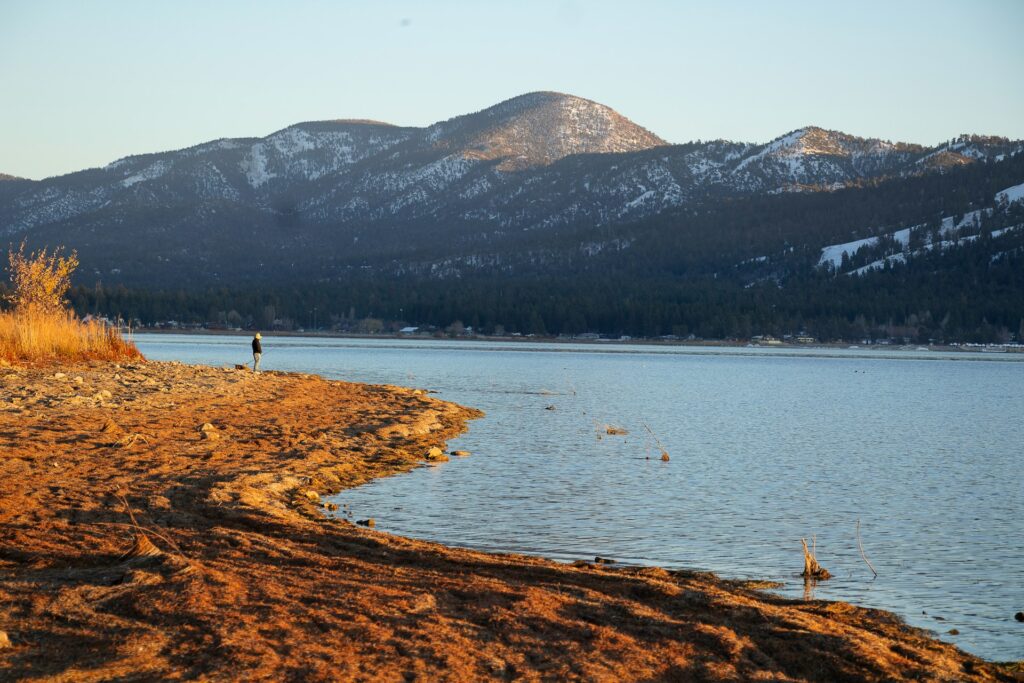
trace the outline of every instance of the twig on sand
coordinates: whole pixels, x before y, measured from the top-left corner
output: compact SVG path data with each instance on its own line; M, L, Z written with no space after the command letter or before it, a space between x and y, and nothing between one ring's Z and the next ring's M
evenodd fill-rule
M113 526L127 526L135 530L135 536L132 548L124 554L123 559L132 559L148 557L157 557L165 554L151 542L144 532L148 532L164 542L175 551L179 559L187 565L189 564L175 543L159 532L151 528L144 527L139 524L125 495L118 489L115 494L118 500L123 504L132 524L118 523L104 523Z
M862 545L860 531L860 521L858 517L856 525L856 532L858 547L862 558L872 572L875 578L879 575L866 556Z

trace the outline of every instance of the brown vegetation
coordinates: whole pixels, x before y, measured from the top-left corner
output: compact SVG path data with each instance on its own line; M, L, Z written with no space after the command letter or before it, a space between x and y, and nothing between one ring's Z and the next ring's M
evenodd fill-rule
M46 248L26 255L24 240L17 251L11 249L8 254L9 274L14 291L6 297L16 310L49 313L58 313L64 311L66 306L65 297L70 286L70 278L78 264L77 253L73 251L67 256L62 256L63 248L59 247L49 254Z
M78 360L130 360L143 358L134 344L127 340L114 328L99 321L82 321L69 312L46 313L35 311L0 313L0 359L16 363L35 363L62 362Z
M773 597L705 574L584 562L571 566L531 557L482 553L397 537L325 515L319 496L418 465L477 413L412 390L324 381L320 378L153 363L118 366L100 363L50 369L0 368L0 680L489 680L1011 680L1014 675L933 639L889 614L843 604ZM387 510L380 510L377 524L386 527Z
M98 321L81 321L66 309L65 297L70 285L70 278L78 263L76 252L64 257L60 248L49 254L46 249L26 255L24 241L17 251L11 249L8 255L12 291L5 298L12 310L0 314L0 360L21 363L42 363L55 361L96 360L130 360L143 358L135 346L121 336L118 330Z

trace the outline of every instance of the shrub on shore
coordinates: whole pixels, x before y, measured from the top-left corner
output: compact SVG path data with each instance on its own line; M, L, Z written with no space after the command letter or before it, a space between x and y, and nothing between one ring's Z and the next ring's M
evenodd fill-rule
M17 251L12 249L8 255L12 293L5 298L13 310L0 313L0 359L12 362L30 362L93 360L126 360L143 358L134 344L123 338L118 330L100 321L83 321L67 310L65 296L70 285L70 276L79 263L74 252L65 258L59 248L48 254L46 249L26 255L24 242Z

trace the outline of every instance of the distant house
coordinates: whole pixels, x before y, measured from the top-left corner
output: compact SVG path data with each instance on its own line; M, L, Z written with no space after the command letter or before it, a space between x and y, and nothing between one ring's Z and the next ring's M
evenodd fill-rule
M400 329L399 332L400 334L411 335L417 333L420 327L412 326L408 326Z

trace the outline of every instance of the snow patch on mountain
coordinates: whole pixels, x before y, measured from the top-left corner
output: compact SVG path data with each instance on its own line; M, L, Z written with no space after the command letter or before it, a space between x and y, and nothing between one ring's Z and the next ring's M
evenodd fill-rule
M240 164L241 170L245 173L249 183L253 188L257 188L263 185L277 176L268 170L268 160L266 154L266 147L265 143L261 142L253 145L250 149L249 153Z
M127 188L138 183L158 178L165 174L171 167L171 163L165 160L161 160L150 165L141 171L123 179L119 184L123 187Z
M760 151L744 159L735 167L734 171L739 171L768 156L777 152L795 147L800 140L806 133L806 129L799 129L777 139L769 143Z
M823 248L817 265L820 267L829 264L834 268L838 268L842 262L842 258L844 254L852 256L860 249L866 246L874 246L878 244L879 237L870 237L841 244L827 246Z
M995 200L998 204L1003 202L1010 203L1021 201L1024 197L1024 182L1022 184L1010 187L998 192L995 196Z

